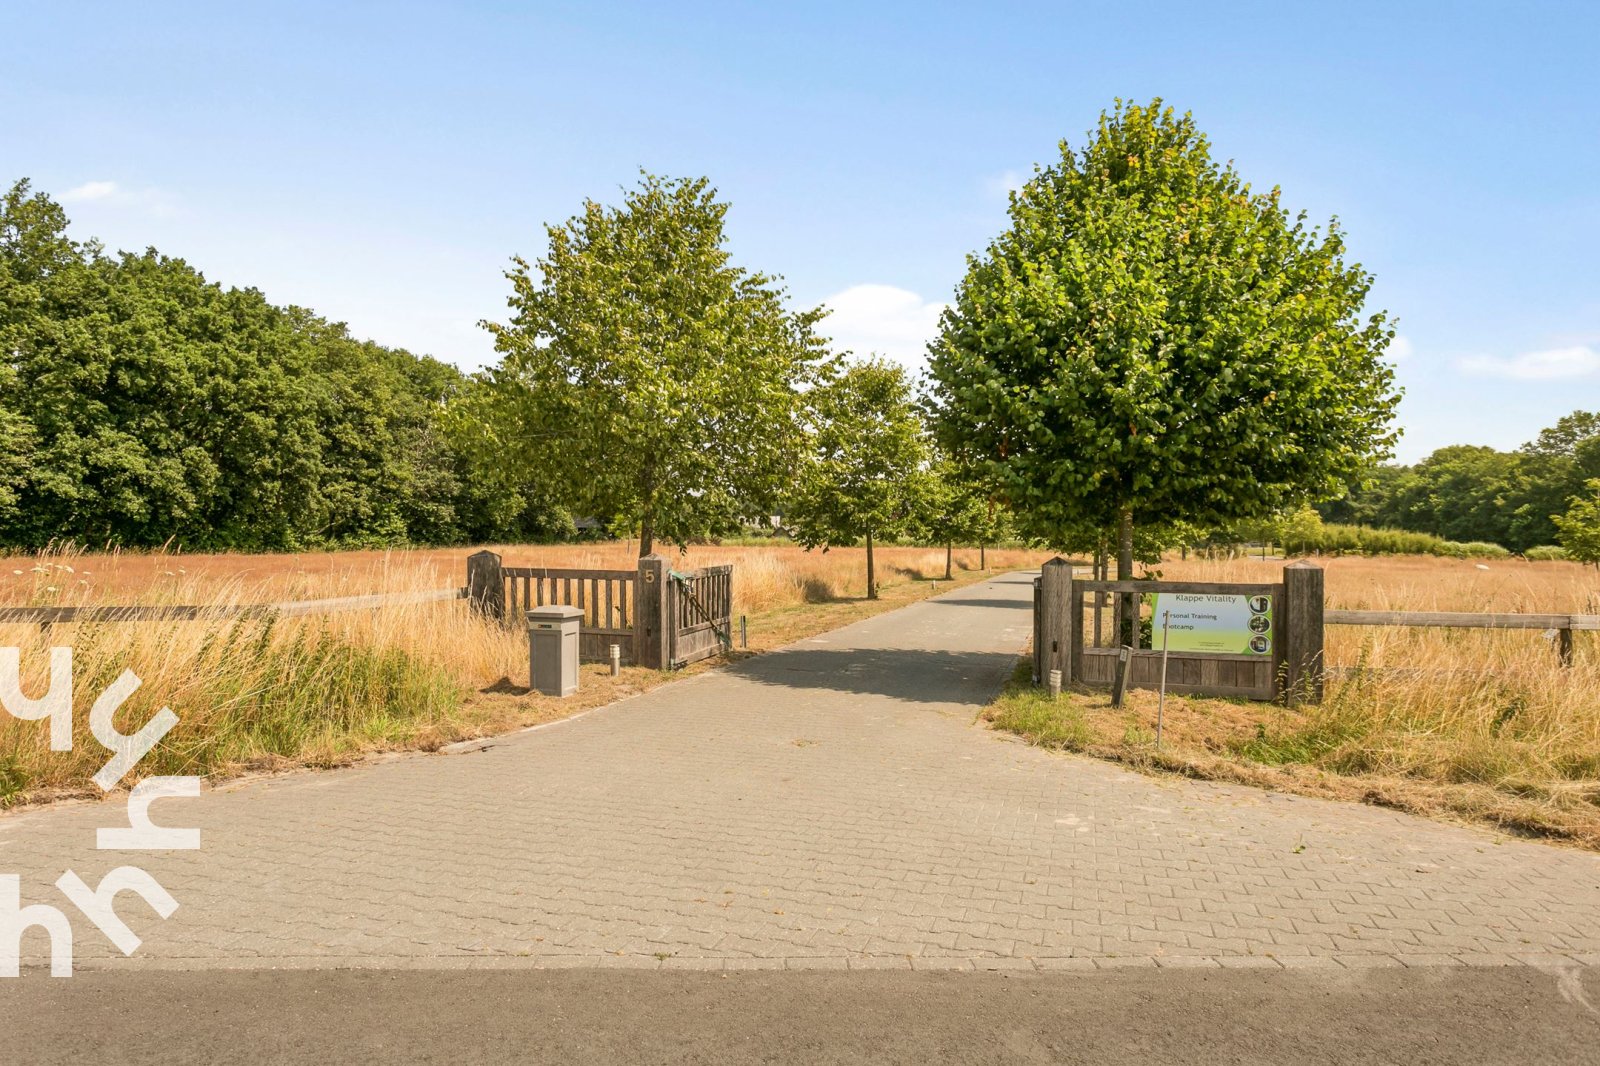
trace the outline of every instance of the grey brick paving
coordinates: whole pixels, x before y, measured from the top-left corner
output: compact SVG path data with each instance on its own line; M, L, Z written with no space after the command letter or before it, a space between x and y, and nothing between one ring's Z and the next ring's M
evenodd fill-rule
M0 818L0 872L22 873L24 902L63 902L51 883L69 867L93 884L106 869L129 862L151 871L182 905L165 923L125 894L118 910L146 943L128 960L80 920L77 959L85 967L380 966L503 967L593 965L656 968L1041 968L1244 965L1357 967L1388 963L1573 966L1600 958L1600 857L1383 811L1210 783L1148 778L1103 763L1036 750L975 722L1027 637L1029 581L1013 574L466 754L405 758L337 772L284 776L156 804L157 822L202 826L201 851L137 854L94 851L94 828L121 820L121 803L67 805ZM30 934L26 951L39 954L43 936Z

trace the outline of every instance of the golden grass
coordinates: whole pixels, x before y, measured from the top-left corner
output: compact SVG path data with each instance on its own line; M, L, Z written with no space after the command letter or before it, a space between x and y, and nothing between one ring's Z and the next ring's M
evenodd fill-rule
M22 648L24 691L39 696L46 686L49 645L73 648L76 741L70 754L47 751L45 725L0 714L0 804L93 792L87 781L107 756L88 733L88 710L96 695L125 668L133 670L144 683L118 714L119 727L130 732L166 704L181 722L124 783L152 774L198 774L218 778L249 771L342 764L372 752L435 749L453 740L497 733L562 717L661 684L669 675L632 667L613 680L601 666L585 666L579 696L559 701L526 692L526 642L521 631L484 623L457 601L274 619L60 625L45 635L36 626L0 624L0 645ZM61 552L0 560L0 605L249 604L373 593L408 593L463 585L467 549L272 556L96 554ZM750 652L758 652L927 595L944 571L943 551L892 547L879 550L880 601L864 601L864 552L854 549L809 553L793 546L693 548L675 567L735 563L735 613L750 615ZM631 544L499 548L508 565L632 568ZM1038 553L989 552L990 567L1037 565ZM957 553L959 581L976 580L977 551Z
M1154 750L1156 694L1135 691L1121 711L1113 711L1104 692L1076 691L1055 704L1027 686L1013 686L987 714L993 722L1048 746L1065 747L1138 765L1374 802L1558 837L1600 850L1600 641L1593 633L1576 633L1574 665L1561 667L1552 642L1542 632L1329 626L1326 652L1333 674L1322 706L1289 708L1249 702L1168 697L1161 753ZM1540 613L1600 613L1600 583L1593 571L1570 563L1350 557L1323 560L1330 608ZM1170 561L1160 565L1163 579L1216 581L1271 581L1283 561Z

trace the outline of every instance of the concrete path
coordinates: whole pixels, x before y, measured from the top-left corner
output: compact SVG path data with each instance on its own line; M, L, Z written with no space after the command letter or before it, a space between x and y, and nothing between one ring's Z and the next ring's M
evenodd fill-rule
M1600 999L1600 969L1583 969L1589 985L1559 985L1531 968L1295 972L1137 969L1090 973L743 972L649 973L596 969L461 971L333 970L91 973L70 981L24 980L0 989L0 1021L8 1061L35 1066L147 1063L163 1066L246 1064L560 1064L824 1064L1075 1063L1109 1066L1222 1063L1267 1066L1455 1066L1595 1063L1600 1057L1600 1026L1582 999Z
M988 730L974 718L1012 666L1029 630L1029 578L1012 574L467 754L410 758L339 772L288 776L156 805L157 821L203 827L202 850L141 855L95 851L95 828L125 823L122 802L33 811L0 819L0 872L21 872L24 902L62 902L52 883L68 867L89 881L130 860L152 872L182 905L164 923L126 894L118 910L146 943L125 960L93 928L79 922L79 968L395 967L906 968L1323 967L1531 964L1559 977L1600 961L1600 857L1382 811L1213 784L1147 778L1103 763L1040 751ZM32 933L26 951L40 954L44 938Z

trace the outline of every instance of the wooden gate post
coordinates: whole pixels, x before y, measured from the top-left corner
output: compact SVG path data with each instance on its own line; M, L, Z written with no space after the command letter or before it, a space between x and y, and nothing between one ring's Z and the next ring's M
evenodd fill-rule
M1320 567L1303 560L1284 567L1284 590L1280 628L1284 669L1282 694L1288 703L1320 703L1324 695L1324 621L1325 601L1324 572Z
M670 638L673 620L669 616L670 595L667 587L670 571L667 560L663 556L651 554L638 560L636 591L635 633L638 661L640 665L651 669L664 670L671 668Z
M487 618L504 621L506 612L506 607L501 555L483 549L467 558L467 586L469 603L475 612Z
M1073 568L1069 561L1056 557L1042 564L1039 599L1040 621L1039 627L1040 653L1037 657L1040 679L1049 678L1051 670L1060 670L1063 685L1071 685L1077 623L1073 616Z

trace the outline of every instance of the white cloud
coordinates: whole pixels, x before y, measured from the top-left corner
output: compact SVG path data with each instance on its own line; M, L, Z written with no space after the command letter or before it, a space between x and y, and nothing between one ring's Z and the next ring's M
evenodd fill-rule
M66 203L100 200L108 199L118 193L118 187L115 182L107 181L90 181L66 191L59 198L61 202Z
M1401 362L1410 358L1414 353L1414 348L1412 343L1406 336L1396 334L1388 346L1385 353L1393 362Z
M114 181L97 181L83 183L62 193L58 199L63 204L93 204L97 208L107 208L115 210L131 210L160 217L168 217L174 214L174 202L172 196L157 188L129 189Z
M1475 356L1460 360L1457 365L1464 372L1475 375L1508 378L1527 381L1552 381L1600 375L1600 352L1588 344L1569 347L1522 353L1512 357Z
M863 284L851 287L826 299L824 303L831 313L820 323L819 330L833 339L835 348L849 351L858 357L881 355L905 366L916 376L926 367L925 346L938 332L939 319L946 304L925 301L915 292L890 285Z

